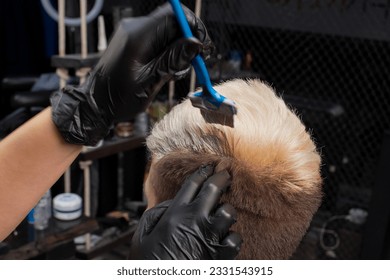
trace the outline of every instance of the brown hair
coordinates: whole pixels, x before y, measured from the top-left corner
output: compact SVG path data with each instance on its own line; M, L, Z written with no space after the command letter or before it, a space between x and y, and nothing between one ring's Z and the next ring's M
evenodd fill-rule
M310 136L299 119L269 87L257 80L246 81L234 80L217 86L216 90L237 103L238 113L234 119L234 127L205 122L204 118L196 108L192 107L188 100L178 105L154 127L146 142L152 154L153 162L148 179L157 203L174 197L184 179L203 164L214 164L217 170L227 169L232 176L231 188L222 198L222 202L227 202L233 205L238 212L238 220L232 229L242 234L244 242L238 258L243 259L287 259L292 255L306 231L315 212L321 201L320 157Z

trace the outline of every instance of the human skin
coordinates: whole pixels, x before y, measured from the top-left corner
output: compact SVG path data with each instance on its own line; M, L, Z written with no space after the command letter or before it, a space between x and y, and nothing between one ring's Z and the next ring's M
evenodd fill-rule
M82 145L76 145L65 142L52 121L51 114L51 108L49 107L24 124L0 142L0 241L6 238L18 225L26 216L48 189L56 182L75 159L82 149Z

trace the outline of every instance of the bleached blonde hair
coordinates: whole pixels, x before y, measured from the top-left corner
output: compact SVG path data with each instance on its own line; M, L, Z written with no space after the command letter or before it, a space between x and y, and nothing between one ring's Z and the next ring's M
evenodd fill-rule
M232 228L242 235L244 242L238 258L245 259L287 259L292 255L306 231L314 214L320 205L321 195L320 156L308 132L296 114L288 108L283 100L276 96L272 88L258 80L237 80L223 83L215 87L218 92L236 102L238 113L234 117L233 126L224 125L225 117L211 112L204 115L187 100L174 107L172 111L156 124L147 140L147 145L152 155L153 164L149 174L149 182L157 202L173 198L178 189L187 176L203 164L216 164L216 170L227 169L233 177L230 191L222 197L222 201L232 204L238 210L238 221Z

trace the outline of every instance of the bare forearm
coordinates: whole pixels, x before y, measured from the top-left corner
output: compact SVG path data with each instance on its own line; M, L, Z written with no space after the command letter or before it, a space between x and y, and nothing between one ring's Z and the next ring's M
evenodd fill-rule
M0 142L0 240L3 240L23 219L27 214L35 205L39 199L60 177L81 151L82 146L69 144L65 142L52 121L51 116L51 109L47 108L42 112L19 128L6 138Z

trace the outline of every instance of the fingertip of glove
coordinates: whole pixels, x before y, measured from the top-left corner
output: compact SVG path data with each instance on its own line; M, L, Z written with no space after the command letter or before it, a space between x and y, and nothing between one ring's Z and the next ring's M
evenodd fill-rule
M230 232L229 234L221 243L223 250L221 250L219 257L221 259L235 259L236 257L239 253L240 252L243 241L239 233L234 232Z
M226 186L223 188L225 192L226 191L230 188L230 187L232 180L230 173L225 169L226 170L222 170L216 173L215 174L214 176L215 180L220 181L226 182L222 185Z
M199 40L194 37L193 38L189 38L185 39L183 46L183 53L184 57L188 59L189 61L191 60L202 51L203 47L203 45Z
M243 243L243 240L240 234L236 232L232 232L224 239L223 243L229 247L234 248L235 248L238 253Z
M231 220L232 225L233 224L237 222L237 211L231 204L227 203L225 203L217 210L217 214L218 213L222 216L230 220Z
M207 178L211 175L213 174L214 169L214 165L210 164L206 164L208 165L203 165L199 168L198 172L202 177Z

